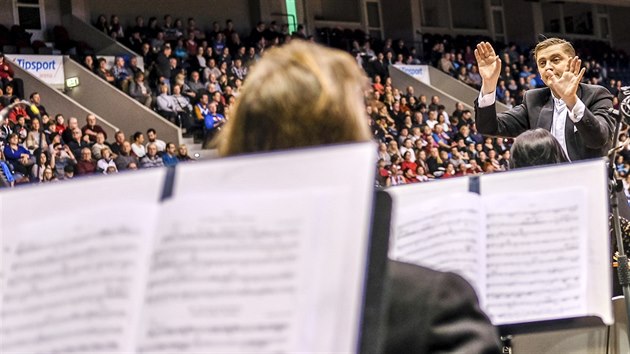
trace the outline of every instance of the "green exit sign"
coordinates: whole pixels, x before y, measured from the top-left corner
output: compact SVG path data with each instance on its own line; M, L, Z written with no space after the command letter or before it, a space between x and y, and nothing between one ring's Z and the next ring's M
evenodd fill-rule
M77 77L70 77L65 80L65 86L69 88L73 88L79 86L79 78Z

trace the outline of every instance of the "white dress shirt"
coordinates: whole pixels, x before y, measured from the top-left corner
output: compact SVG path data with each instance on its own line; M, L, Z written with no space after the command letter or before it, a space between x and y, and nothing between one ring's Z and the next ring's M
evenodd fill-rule
M564 151L570 161L566 145L565 130L567 112L569 117L575 124L583 118L585 110L585 104L578 98L573 108L573 110L569 111L564 101L552 95L554 103L553 118L550 133L557 139ZM484 108L495 104L496 99L495 97L496 91L485 95L480 90L478 101L478 108ZM573 129L577 132L577 127Z

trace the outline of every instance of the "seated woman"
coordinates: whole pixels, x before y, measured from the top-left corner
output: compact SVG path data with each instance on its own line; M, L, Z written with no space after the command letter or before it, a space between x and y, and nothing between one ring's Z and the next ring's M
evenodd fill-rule
M349 54L294 39L290 44L269 50L250 72L230 120L215 141L222 156L349 142L370 141L371 136L365 112L364 93L368 82L361 69ZM473 288L460 276L400 262L388 261L387 335L383 353L500 353L498 337L495 329L481 310Z
M7 142L4 147L4 155L7 161L11 166L16 175L16 180L26 177L27 181L30 174L31 169L35 162L34 158L29 151L21 145L19 145L19 139L17 134L13 133L8 136Z
M510 169L518 168L561 163L568 162L566 155L560 144L550 132L542 128L525 131L516 138L511 149Z

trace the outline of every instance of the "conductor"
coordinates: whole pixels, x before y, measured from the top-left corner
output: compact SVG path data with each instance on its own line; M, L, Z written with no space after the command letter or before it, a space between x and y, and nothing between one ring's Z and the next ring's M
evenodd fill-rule
M506 137L515 137L527 130L541 128L547 130L557 139L570 161L601 157L611 148L614 131L614 121L608 114L608 109L612 107L612 95L604 87L580 83L585 71L570 42L558 38L548 38L538 43L533 51L533 55L542 80L547 87L538 89L532 89L526 92L522 103L505 112L497 113L495 105L495 92L501 69L501 60L488 42L480 42L474 52L482 79L482 87L478 98L475 102L476 121L479 132L483 134Z

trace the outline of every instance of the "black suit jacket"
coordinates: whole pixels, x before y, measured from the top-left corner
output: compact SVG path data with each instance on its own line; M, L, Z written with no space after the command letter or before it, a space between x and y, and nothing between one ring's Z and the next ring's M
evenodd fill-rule
M401 262L388 261L388 284L385 298L388 304L388 321L384 353L452 353L497 354L501 352L498 332L478 306L478 300L474 291L467 281L453 273L441 272Z
M586 107L584 115L580 121L574 124L567 114L565 129L565 139L569 157L572 161L600 157L606 155L607 150L611 148L614 131L614 119L608 115L608 109L612 107L612 96L603 86L580 84L577 94ZM543 128L550 131L553 119L554 102L549 88L527 90L523 103L505 112L497 113L495 105L479 109L477 99L475 103L475 108L477 129L481 134L509 137L515 137L528 129Z

